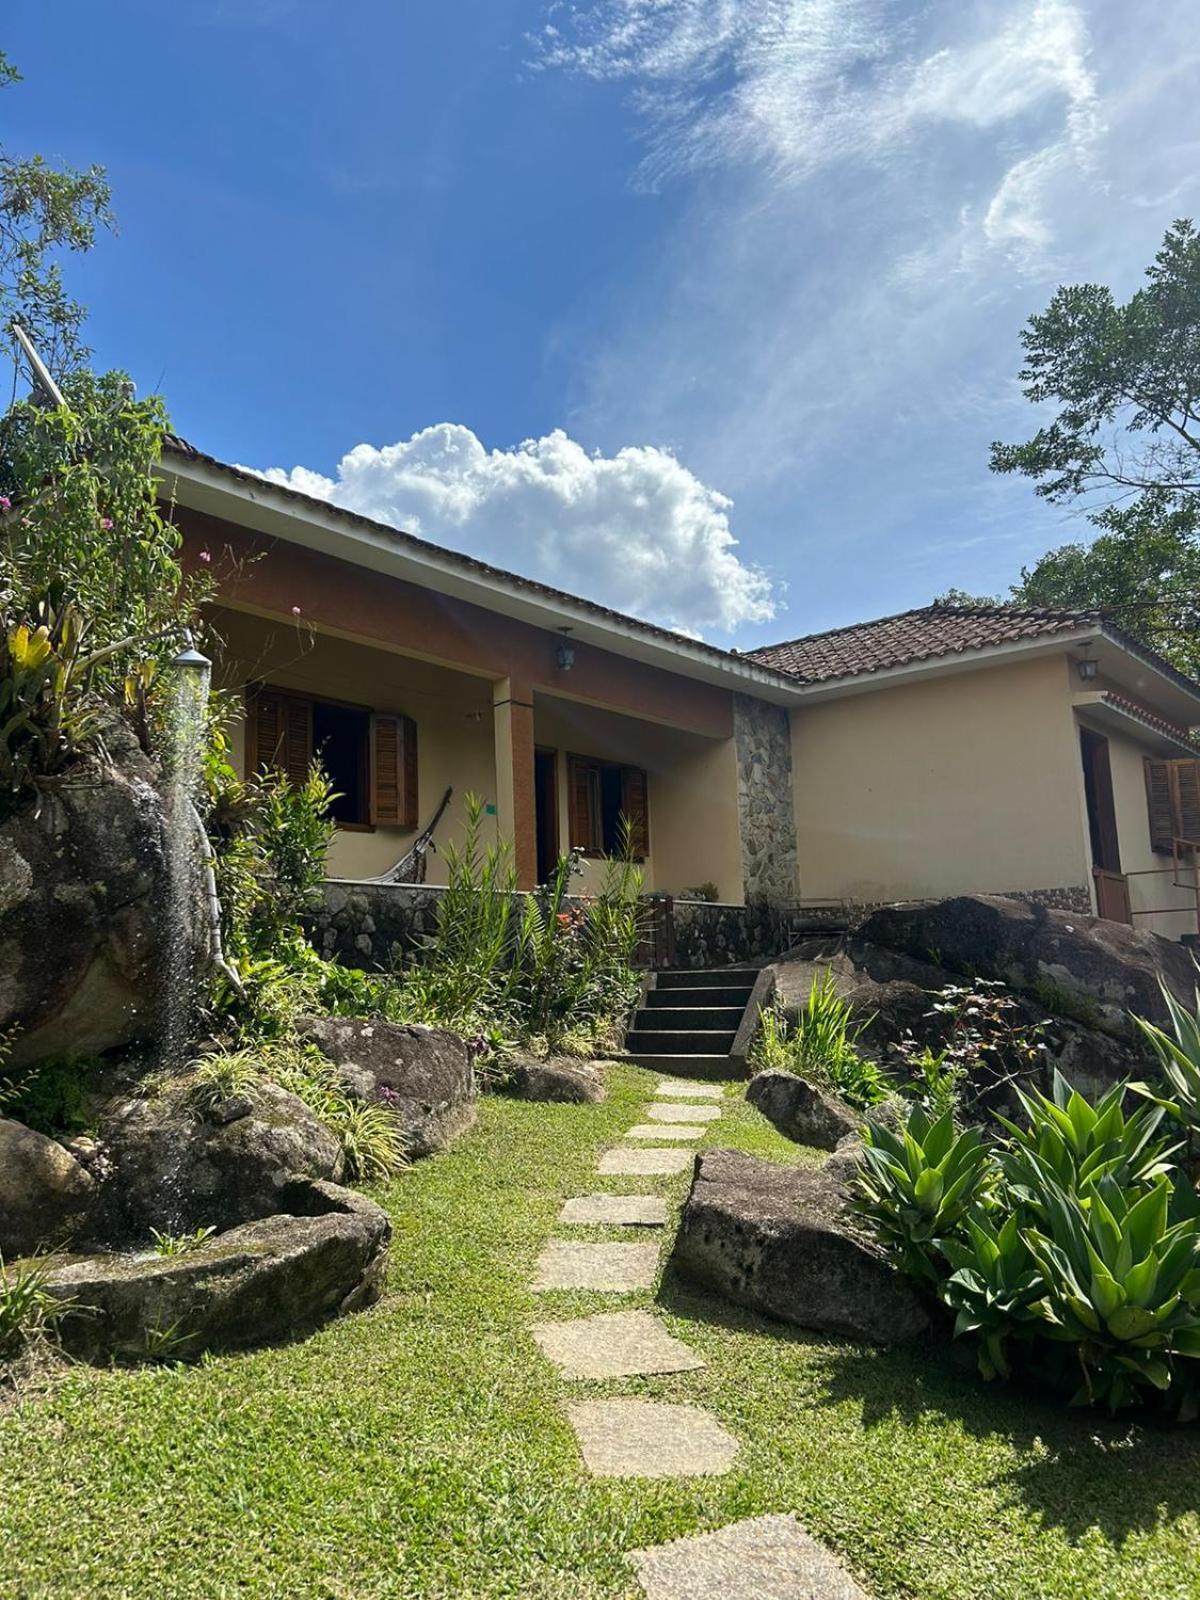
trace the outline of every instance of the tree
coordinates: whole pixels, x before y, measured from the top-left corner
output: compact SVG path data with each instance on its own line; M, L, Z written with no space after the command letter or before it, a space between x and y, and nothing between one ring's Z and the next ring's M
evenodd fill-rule
M1093 284L1060 287L1045 312L1031 317L1021 336L1026 356L1021 378L1026 397L1038 405L1057 405L1057 414L1025 443L992 445L991 468L1000 473L1022 473L1035 481L1035 493L1053 503L1083 505L1099 533L1091 543L1075 542L1049 552L1013 587L1015 601L1028 605L1105 607L1128 632L1162 652L1185 672L1200 671L1200 236L1190 220L1179 220L1169 229L1141 288L1122 306L1105 286Z
M110 191L102 168L95 166L83 171L51 166L39 155L20 159L0 142L0 338L15 349L9 327L14 317L20 320L33 337L45 362L56 375L78 368L89 354L79 339L85 310L64 291L58 255L91 249L99 227L111 228ZM0 90L20 81L20 74L0 51Z

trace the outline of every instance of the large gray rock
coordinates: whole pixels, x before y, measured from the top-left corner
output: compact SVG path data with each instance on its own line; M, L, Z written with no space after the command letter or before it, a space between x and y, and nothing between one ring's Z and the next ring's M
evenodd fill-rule
M17 1064L64 1054L94 1054L156 1036L160 1029L162 976L170 970L165 942L168 871L163 810L151 767L119 724L104 735L120 767L81 760L0 825L0 1028L17 1030L11 1054ZM189 943L195 932L190 922L173 931Z
M809 1083L802 1077L780 1069L768 1069L754 1075L746 1089L746 1098L784 1135L800 1144L831 1151L844 1139L855 1134L861 1125L861 1116L840 1098Z
M587 1062L565 1057L538 1058L518 1055L507 1067L501 1085L503 1092L519 1099L542 1102L577 1103L597 1103L605 1098L605 1089L602 1075L596 1067Z
M31 1253L44 1246L56 1246L70 1241L86 1224L95 1197L95 1183L78 1161L59 1144L16 1121L0 1119L0 1257L9 1260Z
M862 940L920 959L936 958L947 970L1000 980L1049 1004L1049 1010L1074 1014L1076 1020L1123 1039L1137 1036L1129 1012L1165 1025L1169 1020L1159 985L1163 979L1183 1002L1193 1001L1196 968L1186 948L1154 934L1102 919L1052 910L1023 901L989 896L963 896L926 904L882 909L872 914L858 930Z
M339 1181L345 1164L339 1139L299 1098L270 1083L263 1083L232 1120L216 1120L201 1114L190 1101L185 1084L153 1098L116 1101L102 1118L101 1133L112 1171L105 1185L109 1230L119 1237L146 1238L151 1227L168 1232L211 1226L222 1229L273 1214L281 1208L280 1194L299 1178Z
M87 1360L195 1359L206 1350L244 1347L302 1332L328 1317L369 1304L381 1294L391 1224L382 1209L365 1197L331 1184L295 1180L278 1191L279 1213L232 1229L179 1256L97 1254L53 1270L45 1283L49 1293L71 1305L58 1330L67 1352Z
M462 1038L444 1029L344 1018L311 1017L302 1020L298 1028L300 1037L315 1045L336 1065L347 1093L360 1099L379 1098L398 1116L410 1158L422 1156L443 1149L474 1123L476 1112L476 1085L470 1051Z
M671 1261L679 1271L737 1304L813 1331L881 1344L917 1338L930 1326L927 1314L913 1287L901 1277L846 1213L854 1159L840 1155L819 1168L793 1168L763 1161L738 1152L720 1150L699 1152Z

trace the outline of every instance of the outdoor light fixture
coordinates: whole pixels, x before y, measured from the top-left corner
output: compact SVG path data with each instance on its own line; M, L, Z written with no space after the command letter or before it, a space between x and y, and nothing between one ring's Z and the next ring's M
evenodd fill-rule
M202 673L208 672L211 668L212 664L209 658L195 648L193 637L190 630L184 630L184 647L173 659L171 664L174 669Z
M563 637L557 648L556 659L558 668L565 673L573 669L575 661L575 648L569 638L570 628L562 628L560 631Z
M1096 678L1098 671L1098 660L1086 655L1077 662L1077 669L1080 679L1085 682L1091 682Z

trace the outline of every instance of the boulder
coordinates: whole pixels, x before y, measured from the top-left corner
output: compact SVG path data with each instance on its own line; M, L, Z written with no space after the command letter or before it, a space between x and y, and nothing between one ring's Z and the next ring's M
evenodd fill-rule
M95 1183L78 1161L61 1145L18 1122L0 1118L0 1258L11 1260L46 1246L56 1246L69 1241L84 1228L95 1199Z
M1119 1038L1136 1038L1129 1012L1165 1025L1169 1019L1160 989L1161 978L1185 1004L1193 1002L1196 974L1190 951L1152 933L1103 919L1053 910L1024 901L992 896L963 896L924 904L881 909L868 917L859 930L862 941L920 959L936 958L947 970L1000 980L1038 999L1047 1009Z
M245 1104L245 1113L225 1121L227 1106L213 1119L199 1113L191 1103L186 1085L176 1086L160 1097L118 1100L105 1112L100 1130L111 1170L105 1185L108 1231L115 1237L147 1238L151 1227L164 1231L184 1231L206 1226L224 1229L278 1212L281 1193L298 1178L338 1181L345 1161L338 1138L297 1096L265 1082Z
M395 1112L403 1129L408 1155L416 1158L445 1148L473 1124L476 1112L476 1087L471 1054L463 1038L444 1029L347 1018L311 1017L300 1020L299 1037L317 1046L336 1067L347 1094L360 1099L380 1098Z
M71 1305L58 1330L67 1353L92 1361L196 1358L206 1350L238 1348L290 1336L338 1313L357 1309L377 1299L382 1291L390 1224L381 1208L363 1196L327 1183L293 1180L278 1191L279 1213L239 1226L181 1254L96 1255L53 1269L45 1282L49 1293Z
M784 1135L800 1144L831 1151L845 1138L856 1134L861 1123L860 1115L836 1095L813 1086L802 1077L780 1069L768 1069L755 1074L747 1088L745 1097Z
M544 1059L519 1055L508 1066L501 1084L503 1092L516 1098L531 1101L573 1103L595 1103L604 1099L606 1091L600 1070L588 1062L566 1057L551 1057Z
M699 1152L671 1261L682 1274L703 1284L734 1303L815 1332L883 1344L918 1338L929 1328L929 1318L913 1286L888 1263L879 1249L857 1226L847 1210L854 1160L847 1152L817 1168L781 1166L730 1150Z
M16 1063L31 1063L60 1054L92 1055L156 1036L160 1030L162 976L171 970L165 934L169 879L165 821L153 769L119 723L104 736L118 767L83 760L41 789L36 799L0 823L0 1029L16 1031L11 1055ZM184 942L194 937L191 923L174 931Z

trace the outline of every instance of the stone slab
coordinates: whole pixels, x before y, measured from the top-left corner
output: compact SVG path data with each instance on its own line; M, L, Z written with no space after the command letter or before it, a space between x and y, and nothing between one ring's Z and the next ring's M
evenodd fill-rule
M620 1175L649 1176L673 1174L688 1170L693 1165L694 1153L685 1149L661 1148L625 1148L617 1147L603 1154L597 1168L600 1175Z
M721 1115L721 1107L705 1105L678 1104L663 1103L649 1105L646 1114L649 1120L664 1123L695 1123L716 1121Z
M728 1471L738 1451L738 1441L708 1413L699 1407L626 1399L580 1402L567 1406L567 1414L578 1439L586 1467L594 1476L654 1478L718 1475Z
M669 1141L686 1141L700 1137L707 1130L701 1125L680 1126L657 1123L636 1124L627 1131L626 1137L634 1139L651 1139Z
M532 1332L540 1347L565 1379L602 1379L647 1374L663 1374L702 1369L706 1364L685 1344L667 1333L658 1319L644 1311L630 1311L534 1325Z
M667 1203L664 1198L650 1195L593 1194L585 1196L569 1198L564 1204L558 1219L562 1224L661 1227L667 1222Z
M867 1600L867 1596L828 1549L813 1540L792 1515L768 1515L733 1524L720 1530L637 1551L629 1555L648 1600Z
M720 1100L723 1096L724 1092L720 1085L691 1082L679 1080L664 1080L658 1084L656 1093L662 1097L710 1100Z
M659 1250L658 1243L596 1243L552 1239L545 1246L538 1260L533 1287L535 1291L566 1289L625 1291L653 1287L657 1270Z

